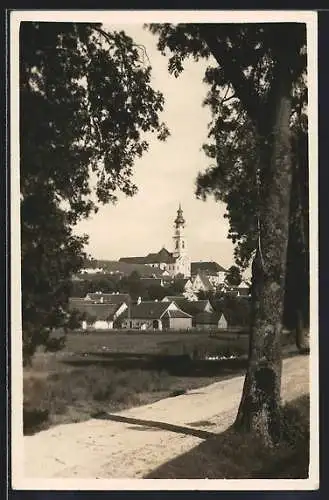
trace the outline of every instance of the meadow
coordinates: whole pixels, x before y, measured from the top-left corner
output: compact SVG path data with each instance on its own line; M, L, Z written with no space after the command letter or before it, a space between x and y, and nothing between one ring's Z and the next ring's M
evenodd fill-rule
M64 348L57 352L45 352L41 349L36 353L31 367L24 368L24 434L31 434L56 424L85 420L100 412L109 411L117 411L134 406L147 404L166 397L175 396L195 388L236 375L244 373L246 369L249 338L245 332L206 331L155 333L125 332L121 331L106 332L77 332L68 334ZM283 335L284 355L291 355L295 353L294 342L290 335Z

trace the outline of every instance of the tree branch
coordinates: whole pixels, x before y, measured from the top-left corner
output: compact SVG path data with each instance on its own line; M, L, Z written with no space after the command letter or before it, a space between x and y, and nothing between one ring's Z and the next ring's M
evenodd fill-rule
M233 60L224 43L218 40L215 26L210 26L206 24L200 26L200 34L208 46L209 49L216 60L223 70L224 74L231 83L235 91L237 97L239 98L257 129L259 128L259 112L260 102L251 81L247 78L240 69L238 64Z

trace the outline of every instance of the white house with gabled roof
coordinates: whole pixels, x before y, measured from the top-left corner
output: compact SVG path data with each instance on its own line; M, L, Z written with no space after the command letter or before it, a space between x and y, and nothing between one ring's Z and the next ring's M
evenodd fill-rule
M179 308L174 301L169 302L147 301L140 301L136 304L134 304L125 311L124 312L121 317L121 327L127 329L154 330L187 330L192 328L192 316Z

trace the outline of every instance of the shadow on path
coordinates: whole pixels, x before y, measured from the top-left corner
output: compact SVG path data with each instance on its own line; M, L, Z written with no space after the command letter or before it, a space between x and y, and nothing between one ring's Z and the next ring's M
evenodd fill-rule
M309 423L308 419L309 397L305 395L289 403L287 407L295 409L290 416L289 428L292 433L288 440L284 437L277 447L269 448L264 447L259 437L251 434L245 434L237 432L233 425L221 433L212 436L190 450L164 463L146 475L143 479L292 479L304 479L308 477L309 457L309 435L303 428L308 429Z
M160 430L164 430L181 434L194 436L204 440L217 435L215 433L204 430L171 424L164 422L140 419L118 415L105 413L106 412L98 414L92 416L94 417L92 418L108 420L129 424L133 424L136 426L143 426L135 429L148 431L155 428Z

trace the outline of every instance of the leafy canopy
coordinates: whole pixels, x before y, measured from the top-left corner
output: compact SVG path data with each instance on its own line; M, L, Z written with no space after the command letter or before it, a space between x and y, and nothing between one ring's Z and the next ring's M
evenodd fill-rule
M131 197L138 189L131 179L134 162L147 151L149 134L155 134L159 140L165 140L169 132L159 117L164 105L163 95L150 87L151 67L143 62L143 48L135 45L132 39L123 32L107 32L98 24L91 24L22 22L20 28L20 154L21 200L22 274L24 355L29 357L39 343L46 343L50 329L67 323L66 306L71 275L81 267L85 257L83 248L88 238L75 236L72 229L78 221L96 211L98 203L116 202L119 191Z
M204 200L209 194L227 205L227 212L225 216L230 222L229 237L235 245L235 257L237 264L243 268L248 266L256 248L259 230L259 218L265 185L262 177L267 166L260 161L259 152L262 147L271 141L277 90L276 74L282 58L282 40L287 39L289 43L285 50L285 56L289 61L293 85L291 126L293 133L295 158L300 150L298 140L307 140L307 104L305 30L304 24L277 24L265 23L261 24L161 24L153 24L146 27L158 37L158 49L164 54L170 53L168 69L176 78L183 71L185 58L191 57L197 61L202 57L210 61L205 73L204 82L209 88L203 104L210 108L212 118L208 126L208 142L202 147L210 162L209 167L197 177L196 195Z

